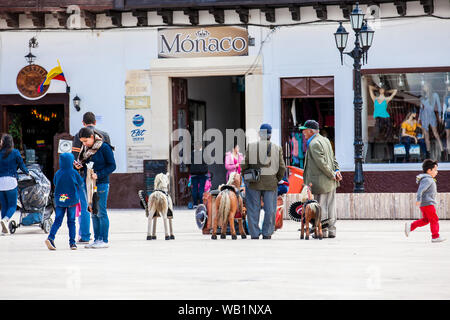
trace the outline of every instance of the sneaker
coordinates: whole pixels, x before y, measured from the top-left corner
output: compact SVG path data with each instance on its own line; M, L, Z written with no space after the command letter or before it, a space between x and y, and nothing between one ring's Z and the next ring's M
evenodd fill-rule
M45 243L47 246L49 250L56 250L56 247L53 240L47 239L45 242Z
M405 233L406 237L408 237L411 231L411 223L407 222L406 224L405 222Z
M439 237L431 240L433 241L431 242L436 243L446 241L446 239L441 237Z
M9 234L8 221L8 220L4 218L0 221L1 225L2 232L5 234Z
M70 247L71 250L77 250L77 248L76 244L71 244Z
M79 244L89 244L89 241L91 240L86 240L80 239L76 242Z
M85 248L90 249L88 248L93 248L94 245L98 242L99 242L99 240L95 240L95 241L91 243L86 245Z
M271 239L271 236L263 236L263 239Z
M102 241L99 241L91 247L94 249L108 248L109 247L108 243L106 243Z

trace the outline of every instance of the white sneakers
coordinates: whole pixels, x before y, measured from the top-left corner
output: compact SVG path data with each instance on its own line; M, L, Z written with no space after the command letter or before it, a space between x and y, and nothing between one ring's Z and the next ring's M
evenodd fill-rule
M406 224L405 222L405 233L406 237L408 237L411 231L411 223L407 222Z
M9 232L8 223L9 219L5 217L6 218L3 218L0 222L2 231L1 229L1 231L3 235L5 235L9 234Z
M405 224L405 230L404 230L406 237L408 237L411 231L411 223L407 222ZM432 239L431 242L433 243L437 243L446 241L446 238L438 237L439 238Z
M94 249L107 248L109 247L108 243L106 243L101 240L97 240L92 243L85 246L85 248L90 249Z

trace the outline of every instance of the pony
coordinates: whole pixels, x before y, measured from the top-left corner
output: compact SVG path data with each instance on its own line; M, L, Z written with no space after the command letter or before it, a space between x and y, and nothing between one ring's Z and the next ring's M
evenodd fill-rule
M148 219L148 223L147 240L156 240L156 223L158 217L162 217L164 222L165 240L170 240L175 238L173 234L172 222L173 216L173 205L171 197L168 193L169 183L169 174L160 173L156 175L154 182L154 190L151 194L148 200L148 210L146 210L146 215ZM170 236L167 229L167 228L167 220L169 220Z
M323 238L322 226L321 217L321 206L316 199L315 201L309 185L304 185L302 190L300 194L300 201L303 202L302 214L301 223L301 234L300 239L304 239L309 240L310 229L309 226L311 220L314 219L314 232L315 238L322 240ZM306 228L306 237L304 236L305 230Z
M226 239L226 233L228 223L229 225L233 241L237 239L237 237L234 223L234 219L238 219L239 231L242 239L246 239L246 234L243 225L243 217L245 220L245 210L242 197L240 195L240 187L242 183L242 178L240 174L236 172L230 174L227 184L219 186L220 193L218 194L214 204L216 207L215 214L213 218L213 229L211 239L217 239L217 226L220 225L221 229L221 239Z

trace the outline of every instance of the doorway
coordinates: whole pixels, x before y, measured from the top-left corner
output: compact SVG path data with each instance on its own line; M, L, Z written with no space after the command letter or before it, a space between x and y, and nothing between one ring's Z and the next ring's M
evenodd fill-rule
M58 158L54 143L54 137L60 133L69 132L69 94L49 94L38 100L27 100L18 95L0 95L0 100L1 132L8 133L12 135L14 139L15 148L20 151L26 164L39 164L44 174L52 181L56 168L59 166L55 162Z
M173 129L187 128L191 136L191 150L193 150L195 136L201 142L203 149L215 141L204 141L203 134L209 129L218 129L222 135L223 139L221 154L211 154L217 158L221 160L207 166L211 177L212 189L216 189L220 184L226 183L226 170L224 164L225 153L232 149L235 141L226 141L226 129L234 130L241 129L245 131L245 83L244 76L211 76L206 77L172 78L172 85L173 103L172 107ZM189 178L189 166L182 163L174 166L175 196L177 205L186 205L191 199L190 189L185 186ZM242 153L246 145L239 145Z
M304 160L306 152L306 142L299 127L306 121L311 119L316 120L319 124L320 130L320 134L330 140L334 153L335 151L335 124L334 117L335 113L334 102L334 77L300 77L298 78L281 78L281 91L282 103L281 118L282 140L283 151L285 163L288 165L304 168Z

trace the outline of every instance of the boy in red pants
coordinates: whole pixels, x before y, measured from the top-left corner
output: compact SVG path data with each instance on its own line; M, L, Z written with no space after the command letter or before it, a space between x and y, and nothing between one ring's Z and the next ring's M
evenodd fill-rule
M424 226L430 223L430 227L432 235L432 242L444 242L446 239L439 236L439 220L436 211L435 205L437 204L436 200L437 188L435 178L438 172L438 166L437 162L430 159L425 159L422 165L423 171L424 173L417 176L416 181L419 185L417 193L417 200L416 205L419 206L422 213L423 218L412 223L405 223L405 234L409 237L409 233L417 228Z

